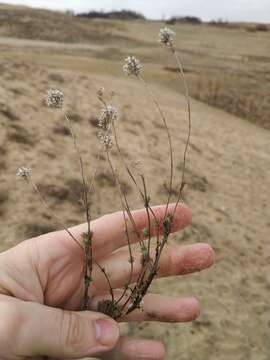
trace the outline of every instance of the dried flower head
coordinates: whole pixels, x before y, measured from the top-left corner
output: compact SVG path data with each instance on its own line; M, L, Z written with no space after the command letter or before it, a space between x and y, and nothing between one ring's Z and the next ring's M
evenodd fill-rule
M16 175L25 179L25 180L29 178L30 178L30 177L32 173L32 169L30 168L25 167L21 167L17 169Z
M109 129L110 125L117 117L117 111L113 106L109 105L107 105L102 111L99 119L98 126L101 128L105 131Z
M173 44L174 40L175 32L167 27L160 29L159 36L159 42L167 46L171 46Z
M105 151L110 151L113 145L112 136L113 135L109 132L104 132L100 131L98 134L98 138L99 138L103 146Z
M138 59L133 56L128 56L125 60L125 62L123 66L123 70L126 75L132 75L139 76L143 68L143 67L141 63Z
M104 95L105 91L105 89L106 88L102 87L97 91L97 95L99 99L102 99Z
M45 99L46 105L50 108L58 109L62 108L64 100L64 95L62 91L58 89L49 89L47 92Z

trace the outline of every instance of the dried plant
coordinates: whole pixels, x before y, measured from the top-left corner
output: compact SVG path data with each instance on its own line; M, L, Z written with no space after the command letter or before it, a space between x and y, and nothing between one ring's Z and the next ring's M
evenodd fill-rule
M134 56L127 56L122 69L127 76L134 76L141 84L157 109L167 136L170 164L168 192L165 215L161 220L157 218L152 208L146 179L142 171L129 166L120 147L116 124L118 120L118 114L116 109L106 98L104 87L98 91L97 95L102 107L97 126L99 127L98 137L100 141L100 148L98 152L97 167L93 170L90 179L87 175L85 167L76 136L73 130L71 119L66 112L64 115L80 165L82 188L82 203L87 224L87 231L81 235L81 239L76 238L51 209L32 178L32 172L30 168L22 167L16 173L29 183L38 195L42 203L52 216L66 231L71 238L76 242L83 252L84 256L84 294L82 302L82 309L87 310L90 306L91 288L93 264L94 262L107 280L110 298L101 300L98 305L98 310L116 319L120 319L141 306L143 299L158 271L161 256L172 229L175 213L177 206L182 199L182 194L185 183L185 174L186 160L191 131L191 116L189 92L184 73L182 63L174 46L174 32L168 28L160 29L159 41L168 48L174 57L179 70L179 74L185 85L188 120L188 134L184 154L182 176L180 180L179 189L174 210L170 213L169 206L173 191L173 185L175 180L174 167L174 151L170 131L166 117L156 97L143 76L143 67L140 61ZM116 297L110 282L110 278L104 269L93 259L92 243L93 233L91 229L91 219L90 196L93 191L95 181L98 170L99 158L103 152L104 153L118 192L122 208L126 239L129 252L129 259L130 267L129 278L124 287L120 296ZM148 225L143 231L139 230L132 215L129 199L122 186L119 172L112 158L111 153L113 146L115 146L118 159L123 166L135 188L147 213ZM141 270L136 282L132 284L134 269L134 260L130 237L131 232L137 236L141 257ZM50 89L45 98L47 106L58 110L62 109L64 98L63 92L57 89ZM156 239L153 248L152 239L155 235Z

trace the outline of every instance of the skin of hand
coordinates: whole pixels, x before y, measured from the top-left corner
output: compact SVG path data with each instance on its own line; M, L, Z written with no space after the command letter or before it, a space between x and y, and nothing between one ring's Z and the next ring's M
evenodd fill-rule
M120 337L119 332L119 324L104 314L96 312L98 300L108 297L108 285L104 276L98 267L94 265L90 290L91 297L91 311L79 311L84 289L83 274L84 255L77 243L64 231L59 231L28 240L0 254L0 360L20 360L29 358L40 359L48 358L55 359L75 359L92 356L102 359L165 359L164 345L158 341ZM91 223L93 234L93 258L106 270L116 294L121 294L120 290L129 278L130 270L129 256L126 240L123 212L102 216ZM199 315L198 301L194 298L176 298L148 293L144 299L143 309L136 310L120 321L155 321L174 322L191 321ZM214 260L214 253L210 245L198 243L193 245L177 246L165 245L157 276L161 277L187 274L200 271L212 265ZM173 222L172 233L187 227L191 220L191 212L184 204L178 204ZM148 225L146 212L143 208L132 213L138 229L143 230ZM136 280L142 266L140 253L134 246L134 273L132 281ZM77 239L81 239L81 234L87 230L87 225L83 224L69 229ZM160 220L164 216L165 206L153 207L156 217ZM131 242L135 244L137 240L134 231L130 231ZM168 211L175 209L172 203Z

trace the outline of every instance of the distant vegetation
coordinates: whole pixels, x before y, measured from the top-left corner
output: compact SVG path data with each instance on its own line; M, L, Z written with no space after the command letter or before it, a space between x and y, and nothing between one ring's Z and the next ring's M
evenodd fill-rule
M219 20L213 20L208 23L209 25L223 28L232 29L242 28L243 29L252 32L262 31L265 32L270 30L270 25L265 24L261 23L249 23L239 22L241 23L235 22L231 22L221 19L217 19Z
M113 11L109 12L97 11L90 11L87 13L81 13L76 16L81 17L83 17L93 19L97 18L104 19L111 19L130 20L137 20L139 19L144 20L145 18L143 15L137 12L129 10L123 10L119 11Z
M207 22L205 22L198 17L192 16L174 16L167 20L166 24L170 25L181 24L187 24L198 25L205 24L222 28L231 29L243 29L250 32L265 32L270 31L270 24L256 23L235 22L231 22L226 20L220 19L214 20Z
M169 24L173 25L177 23L185 23L194 24L198 24L198 25L203 23L203 22L200 18L193 16L179 16L177 17L173 17L166 21L167 24Z
M235 23L232 23L226 20L220 19L216 19L218 20L213 20L208 23L210 25L218 27L227 28L235 28L239 27L239 24Z
M270 25L264 24L253 24L253 26L246 27L246 31L247 30L252 32L261 31L265 32L270 30Z

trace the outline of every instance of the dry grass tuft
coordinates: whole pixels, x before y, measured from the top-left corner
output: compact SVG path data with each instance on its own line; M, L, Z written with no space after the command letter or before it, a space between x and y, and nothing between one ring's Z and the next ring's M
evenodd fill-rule
M1 188L0 193L0 216L3 216L5 213L5 206L9 199L9 191L6 189Z
M10 106L5 103L0 102L0 114L1 114L6 118L11 121L18 121L19 119L18 115L15 112Z
M7 136L8 140L16 143L33 147L35 144L35 142L32 134L30 134L28 130L27 130L23 127L19 125L13 125L9 130L7 134Z
M254 81L253 77L249 78L246 78L242 75L232 73L227 75L213 74L211 75L198 77L196 82L193 82L192 91L192 96L197 99L210 105L224 110L232 114L248 120L261 126L267 129L270 129L269 115L270 109L270 101L267 95L268 88L264 86L265 81L263 73L261 81Z
M54 133L58 135L65 136L70 136L70 133L68 127L61 125L57 125L53 130Z
M65 81L64 75L63 77L61 74L57 73L50 73L48 77L48 79L58 84L63 84Z
M212 186L211 185L208 180L206 176L205 176L200 173L199 174L194 172L189 169L187 171L187 183L190 188L196 191L202 192L206 192L210 191Z
M26 223L21 227L20 232L25 238L30 238L38 236L55 231L57 229L53 226L52 222L44 220L38 221L38 218L36 221L32 222Z
M92 127L96 128L98 127L99 119L95 116L91 116L89 119L89 123L90 123Z
M38 187L41 193L52 199L57 203L64 201L68 201L72 204L78 205L80 201L81 197L82 185L80 181L76 179L67 179L69 180L64 180L64 184L59 185L51 184L46 184L42 183L38 184Z
M193 222L189 228L185 229L182 233L180 237L179 242L182 243L183 241L187 241L189 240L195 243L205 242L209 242L212 237L213 237L209 227L203 224L197 222Z

